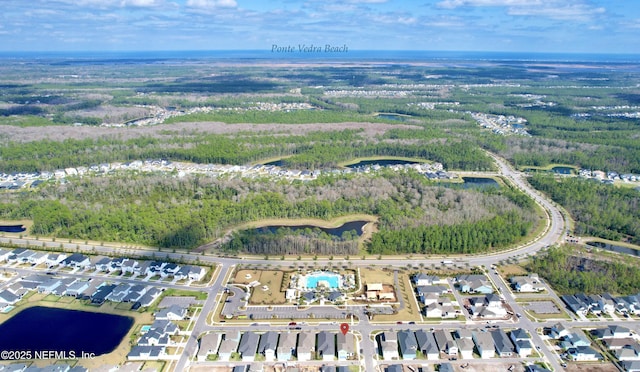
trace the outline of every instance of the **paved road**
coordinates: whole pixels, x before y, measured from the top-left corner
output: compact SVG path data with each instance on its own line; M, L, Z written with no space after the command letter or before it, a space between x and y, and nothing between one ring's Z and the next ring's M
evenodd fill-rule
M139 249L120 246L47 241L43 239L0 237L0 242L24 246L28 245L58 249L61 247L67 250L96 254L104 254L128 256L137 256L155 259L192 260L207 264L214 264L221 267L220 273L213 284L206 289L209 295L202 311L196 320L194 330L176 367L176 371L185 370L196 351L197 337L201 332L213 329L220 329L220 325L213 327L206 325L206 317L215 307L220 293L224 291L226 274L237 264L268 264L272 266L287 266L291 264L290 260L278 261L250 258L231 258L183 253L162 252L151 249ZM457 264L481 265L487 267L500 261L515 257L522 257L534 254L540 250L561 240L566 234L565 219L553 202L546 199L527 183L523 174L514 170L502 159L490 153L498 165L499 172L518 188L533 198L547 213L547 226L543 234L532 241L511 250L487 255L467 256L454 259ZM380 325L374 325L369 322L364 314L357 313L361 321L352 327L363 336L361 346L364 353L365 371L373 371L376 363L370 355L375 355L375 346L370 339L372 332L380 329ZM405 268L407 264L406 256L375 260L375 264ZM412 258L413 264L440 264L441 258L423 258L416 257ZM529 330L534 338L534 342L541 342L535 331L535 325L523 318L520 323ZM372 260L363 260L354 258L349 260L355 266L371 264ZM320 266L339 262L333 260L320 259L312 261ZM545 352L545 356L554 367L559 365L549 353ZM337 329L337 325L329 325L327 329ZM130 282L123 278L122 282ZM316 326L321 329L326 326ZM399 328L392 324L392 328Z

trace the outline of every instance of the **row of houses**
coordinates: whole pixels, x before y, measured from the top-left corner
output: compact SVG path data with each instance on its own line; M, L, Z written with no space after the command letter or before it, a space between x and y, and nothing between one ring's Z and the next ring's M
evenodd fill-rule
M187 318L187 308L175 304L160 310L154 314L154 322L150 325L143 326L144 332L131 349L127 356L127 360L155 360L164 359L168 356L166 348L178 346L174 338L180 334L180 329L174 321L179 321Z
M608 293L597 295L574 294L576 295L564 295L560 297L570 310L579 315L585 316L589 313L597 315L604 313L612 314L616 312L623 315L634 314L640 314L640 294L616 297Z
M11 251L0 249L0 262L37 265L44 264L50 268L59 267L66 267L86 269L94 268L104 272L110 272L120 271L124 274L141 275L158 275L163 278L172 277L179 280L201 281L207 272L203 267L190 265L180 265L173 263L158 261L146 261L127 258L91 257L78 253L73 254L40 252L24 248L18 248Z
M150 306L159 296L162 291L156 287L138 284L111 282L94 278L90 279L34 274L22 278L10 284L0 291L0 306L13 305L19 301L28 293L32 291L59 296L69 296L84 300L89 300L94 304L100 305L106 301L132 303L134 309Z
M627 371L640 371L640 344L638 335L632 332L629 328L616 325L610 325L603 328L598 328L590 331L593 338L599 340L606 349L620 362L619 364Z
M561 355L563 358L575 361L597 361L603 359L602 355L593 348L591 346L591 340L580 330L567 327L561 323L557 323L551 327L548 334L552 338L558 341L558 346L562 351Z
M439 329L432 332L428 332L424 330L403 330L396 332L391 331L381 333L377 338L380 351L384 360L396 360L401 358L406 360L417 359L420 352L427 360L437 360L445 358L457 358L459 354L462 359L474 359L474 352L484 359L496 357L510 357L517 353L521 357L528 357L533 351L530 335L525 331L521 329L512 330L509 335L501 329L474 331L466 329L459 329L452 333L451 331Z
M199 361L204 361L211 355L217 355L219 361L229 361L234 353L238 354L243 362L254 362L257 355L261 355L265 361L289 361L295 357L298 361L323 360L323 361L346 360L356 358L356 348L355 337L351 332L346 334L323 331L318 333L308 332L275 332L271 331L261 334L250 332L239 333L234 331L225 333L208 333L201 337L197 357Z

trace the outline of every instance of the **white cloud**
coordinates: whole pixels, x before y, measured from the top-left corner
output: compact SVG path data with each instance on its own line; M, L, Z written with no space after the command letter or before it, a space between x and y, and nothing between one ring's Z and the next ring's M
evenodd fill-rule
M442 8L452 9L462 7L507 7L507 15L520 16L528 16L543 17L558 20L588 21L598 15L605 13L606 9L602 7L594 7L587 4L580 0L442 0L437 5Z
M192 8L204 9L223 8L232 8L237 6L237 2L234 0L187 0L186 6Z

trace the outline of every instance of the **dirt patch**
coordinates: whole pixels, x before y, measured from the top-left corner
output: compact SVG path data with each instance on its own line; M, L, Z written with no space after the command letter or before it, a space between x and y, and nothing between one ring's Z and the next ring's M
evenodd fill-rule
M574 372L616 372L619 370L611 363L569 363L565 371Z
M179 123L168 125L161 125L141 127L102 127L82 126L78 127L70 126L20 127L5 125L0 125L0 136L16 142L29 142L47 139L55 141L62 141L68 139L95 139L104 137L117 138L124 140L146 136L155 137L166 136L166 131L175 131L188 133L193 132L212 134L232 134L242 132L263 132L271 134L303 135L310 132L323 131L334 131L348 129L364 129L364 136L370 138L383 134L388 130L397 128L422 130L422 127L404 124L362 123L349 122L343 123L288 124L227 124L219 122L196 122L194 123Z
M259 282L260 284L252 287L249 302L251 304L263 305L282 304L286 303L285 292L281 292L284 275L284 271L266 270L239 270L234 279L234 283L243 284L247 285L254 282Z

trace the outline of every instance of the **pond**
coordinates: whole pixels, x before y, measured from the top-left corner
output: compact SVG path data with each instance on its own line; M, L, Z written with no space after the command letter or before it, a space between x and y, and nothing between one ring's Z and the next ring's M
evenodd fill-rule
M378 160L363 160L353 164L348 165L345 167L352 168L356 168L370 166L374 165L385 166L401 165L412 164L417 164L422 162L406 160L390 159L380 159Z
M499 188L500 186L497 181L491 178L481 177L462 177L463 182L464 180L463 188Z
M382 113L377 115L378 118L389 120L399 121L404 122L411 118L410 116L401 115L397 114L389 113Z
M363 232L363 227L370 221L352 221L344 224L338 227L334 228L326 228L313 225L295 225L291 226L281 225L272 225L256 228L256 231L260 233L270 232L271 233L276 233L278 229L285 228L294 231L309 229L313 230L318 229L332 236L341 237L344 232L349 231L353 231L359 236L361 236Z
M550 169L554 173L568 175L572 174L573 170L573 168L569 167L560 166L556 166Z
M23 225L19 224L21 225L0 225L0 232L17 233L23 232L27 230L26 229Z
M587 242L587 245L594 247L611 251L619 253L622 253L640 257L640 250L638 250L626 247L614 245L606 243L600 242Z
M83 353L93 353L97 356L114 351L130 329L134 322L133 318L118 315L36 306L23 310L0 325L0 350L29 351L33 353L47 351L63 352L69 357L73 351L78 358Z

